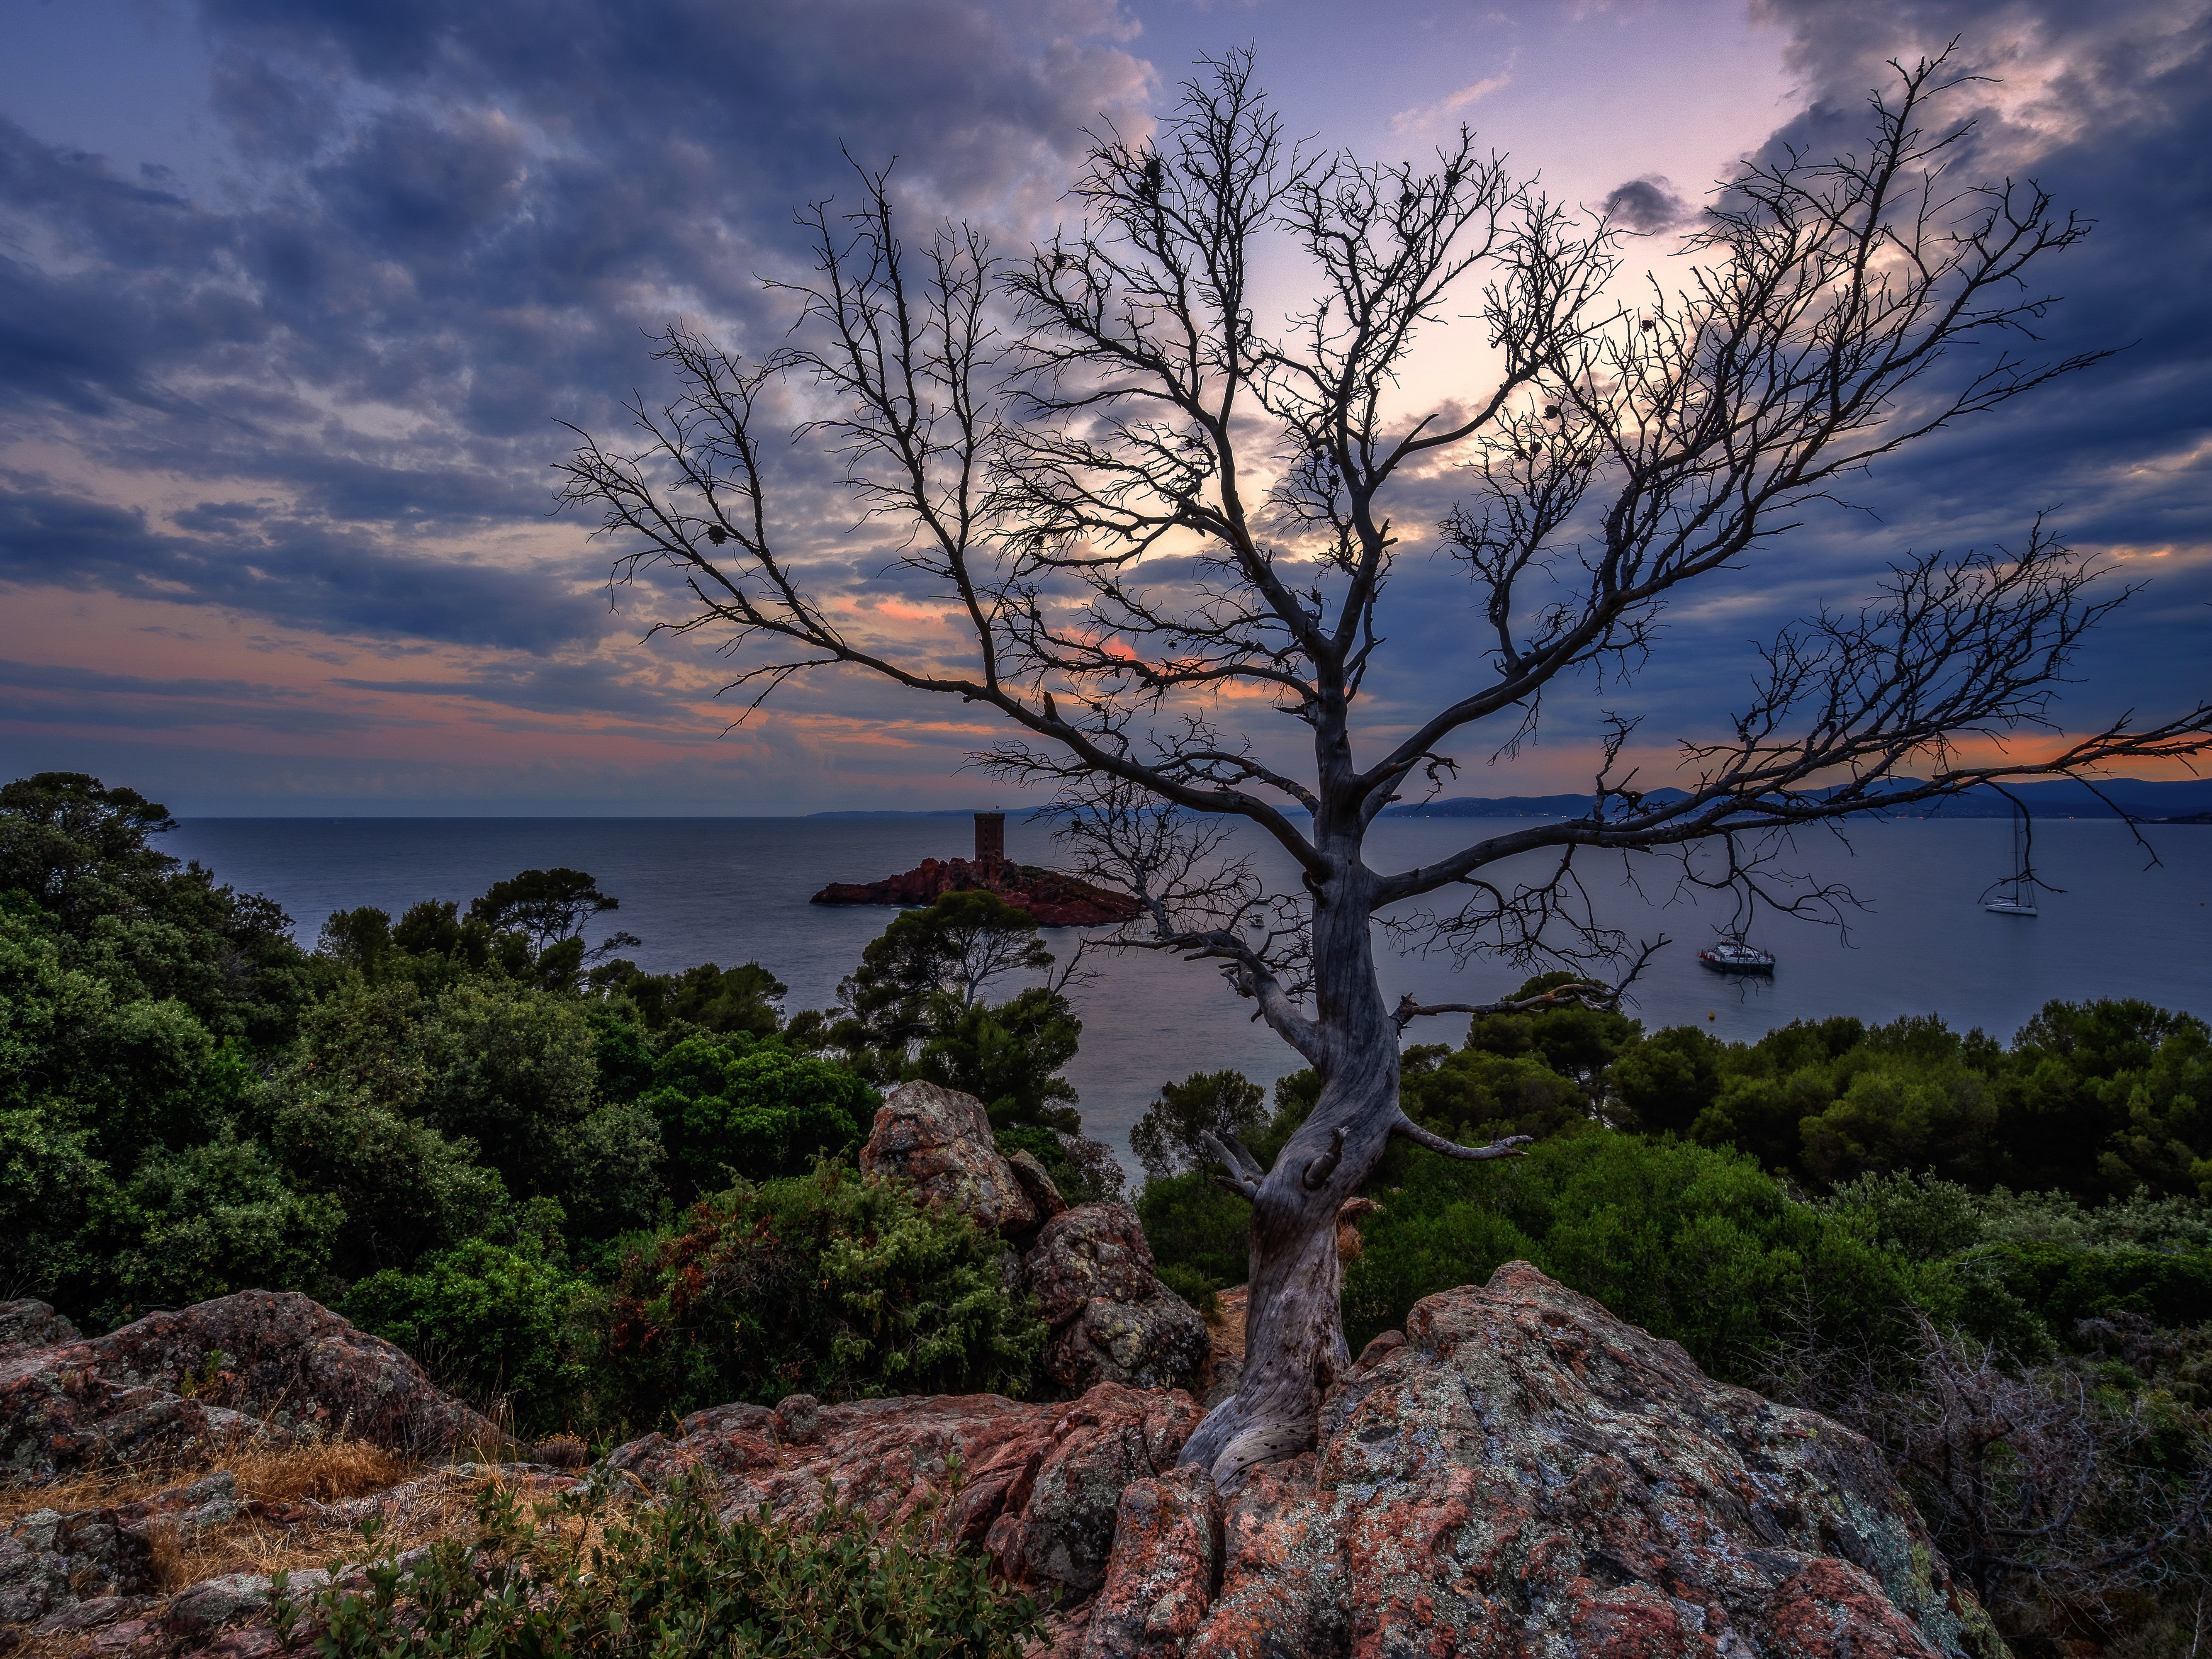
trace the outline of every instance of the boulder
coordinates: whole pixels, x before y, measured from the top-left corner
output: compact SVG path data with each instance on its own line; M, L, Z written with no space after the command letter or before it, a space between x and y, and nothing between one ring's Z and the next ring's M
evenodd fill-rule
M1200 1625L1218 1581L1222 1545L1223 1505L1208 1471L1188 1465L1132 1482L1121 1493L1107 1577L1085 1627L1081 1659L1122 1659L1180 1654L1182 1644Z
M1033 1153L1022 1149L1007 1157L1008 1165L1039 1218L1045 1221L1065 1212L1069 1207L1042 1163Z
M239 1513L235 1480L228 1472L218 1473L131 1504L68 1511L39 1510L0 1530L0 1626L52 1620L55 1630L79 1628L123 1616L137 1604L135 1598L157 1589L152 1532L157 1525L172 1528L182 1539L234 1520ZM88 1601L100 1604L91 1613L82 1610Z
M1055 1328L1067 1324L1093 1299L1127 1303L1147 1301L1161 1291L1150 1249L1134 1211L1124 1204L1097 1203L1070 1209L1047 1224L1024 1260L1024 1282L1038 1297L1042 1316Z
M436 1388L411 1358L301 1294L250 1291L144 1318L100 1338L0 1352L0 1471L35 1479L150 1456L211 1458L240 1437L288 1443L298 1437L341 1431L396 1449L419 1451L501 1442L498 1431L478 1413Z
M1022 1283L1033 1292L1053 1333L1044 1361L1045 1370L1065 1388L1077 1392L1104 1381L1150 1389L1183 1382L1196 1374L1207 1358L1210 1340L1204 1319L1156 1279L1150 1249L1134 1212L1122 1204L1098 1203L1072 1208L1048 1221L1023 1261Z
M1217 1592L1200 1535L1211 1523L1202 1486L1130 1486L1122 1525L1081 1650L1087 1655L1179 1652L1191 1659L1318 1652L1715 1656L1867 1656L2004 1659L2006 1648L1966 1586L1953 1579L1910 1503L1867 1442L1829 1420L1707 1379L1678 1346L1636 1329L1523 1263L1507 1263L1487 1285L1431 1296L1412 1310L1401 1344L1371 1346L1325 1397L1316 1449L1253 1472L1224 1506Z
M685 1419L678 1439L653 1433L610 1453L605 1466L658 1492L687 1474L712 1482L723 1517L752 1514L763 1504L777 1516L809 1516L820 1506L824 1480L841 1502L857 1506L876 1521L903 1520L937 1505L957 1457L962 1474L953 1502L931 1522L942 1541L983 1547L1017 1581L1086 1594L1103 1582L1121 1496L1132 1482L1167 1473L1200 1414L1181 1390L1141 1391L1104 1383L1075 1401L1055 1405L1019 1403L994 1395L906 1397L814 1407L810 1437L794 1441L779 1432L791 1401L775 1413L723 1408Z
M71 1322L45 1304L30 1298L0 1302L0 1352L14 1349L46 1347L79 1340L80 1334Z
M902 1083L890 1091L874 1119L871 1133L859 1157L864 1173L910 1181L924 1200L950 1204L972 1215L983 1228L1009 1236L1023 1236L1035 1229L1040 1216L1012 1165L997 1152L983 1103L973 1097L919 1080Z

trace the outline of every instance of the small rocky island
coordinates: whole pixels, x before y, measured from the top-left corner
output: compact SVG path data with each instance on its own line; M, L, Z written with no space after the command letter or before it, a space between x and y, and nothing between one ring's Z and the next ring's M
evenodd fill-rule
M831 883L812 896L812 902L822 904L927 906L947 892L988 890L1030 914L1041 927L1097 926L1126 921L1138 914L1140 905L1135 898L1047 868L1015 864L1004 853L1005 813L981 812L975 815L975 852L972 860L927 860L906 872L869 883Z

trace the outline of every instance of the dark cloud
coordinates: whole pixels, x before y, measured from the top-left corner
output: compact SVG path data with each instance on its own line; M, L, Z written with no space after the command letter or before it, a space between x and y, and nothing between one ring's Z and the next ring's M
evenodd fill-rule
M241 726L290 736L326 736L392 726L428 726L428 721L334 708L319 691L242 680L187 677L168 679L0 659L0 720L134 731Z
M688 723L688 705L698 696L640 684L601 663L563 662L525 667L501 665L480 670L465 678L431 679L334 678L331 684L349 689L413 696L462 697L526 712L565 716L586 714L612 714L658 726Z
M1693 213L1690 205L1673 191L1669 181L1662 176L1649 175L1621 184L1606 197L1602 208L1608 219L1638 234L1652 234L1668 229L1687 220Z
M362 536L273 515L226 516L227 534L195 536L161 532L138 512L52 491L0 487L0 584L97 589L155 600L191 600L339 634L425 638L532 653L599 638L606 629L605 599L574 592L568 581L553 574L410 556Z
M456 553L488 526L526 525L550 506L548 462L562 449L555 416L619 433L616 398L653 376L644 336L679 315L773 345L787 320L757 280L792 257L791 204L849 187L839 143L873 162L890 161L916 204L1001 216L1061 185L1085 123L1127 107L1147 82L1110 0L1045 0L1043 4L605 4L492 0L433 7L209 0L199 8L214 68L210 102L243 173L227 191L191 198L165 170L54 146L0 120L0 420L19 438L86 457L130 500L134 477L198 477L233 518L189 507L168 528L48 484L7 500L0 568L11 579L164 592L305 626L537 650L592 633L562 568L531 582Z
M885 161L918 211L960 210L1017 230L1053 201L1101 109L1133 131L1153 95L1112 0L988 3L523 0L203 0L213 118L231 147L229 183L189 191L151 158L86 155L0 123L0 432L34 456L72 455L97 482L0 475L0 580L198 603L354 639L428 640L520 656L445 678L338 682L341 692L470 698L520 720L589 711L690 738L702 726L684 692L572 660L612 629L635 638L651 595L630 589L617 619L591 584L605 551L516 569L492 538L538 523L562 417L619 436L618 395L659 386L643 335L682 314L753 350L781 341L786 317L755 280L793 261L793 202L850 189L837 147ZM2130 349L2059 390L1887 461L1853 489L1875 515L1819 518L1737 591L1744 605L1670 616L1669 647L1635 687L1564 687L1546 714L1562 734L1588 732L1608 703L1635 701L1655 736L1694 727L1741 690L1715 671L1790 613L1862 594L1885 558L2016 538L2040 507L2084 544L2187 549L2207 542L2212 331L2195 279L2212 258L2212 55L2203 5L2027 0L1759 0L1762 16L1786 33L1805 108L1775 139L1826 148L1856 131L1883 58L1964 36L1973 66L2002 76L1956 176L2034 174L2099 222L2095 235L2053 266L2060 292L2039 349ZM1479 655L1463 574L1409 534L1384 621L1392 647L1368 686L1380 722L1423 706ZM2093 695L2154 708L2201 651L2203 566L2159 580L2092 668ZM841 543L852 509L821 457L782 452L795 523L818 529L823 582L874 604L915 595L872 530ZM891 724L917 714L902 692L827 673L789 690L792 709ZM1606 210L1639 234L1674 228L1691 207L1656 174L1619 185ZM1397 517L1431 524L1454 493L1449 477L1425 483ZM180 710L215 708L229 694L172 689ZM194 503L164 514L118 504L177 499Z

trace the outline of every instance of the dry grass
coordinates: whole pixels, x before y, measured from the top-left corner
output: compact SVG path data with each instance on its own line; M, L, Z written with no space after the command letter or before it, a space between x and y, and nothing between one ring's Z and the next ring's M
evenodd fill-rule
M477 1494L497 1477L442 1478L419 1463L362 1441L338 1441L295 1449L247 1445L214 1462L124 1468L82 1474L46 1485L0 1488L0 1524L39 1509L78 1510L130 1504L226 1468L235 1476L240 1498L278 1507L279 1518L246 1514L228 1524L182 1539L174 1525L157 1525L151 1533L157 1583L165 1592L228 1573L297 1571L358 1555L362 1543L356 1516L319 1513L317 1509L411 1485L407 1493L384 1510L384 1539L405 1549L470 1529Z
M236 1478L239 1498L276 1508L281 1519L243 1514L234 1522L183 1538L174 1522L157 1522L149 1531L155 1581L162 1594L228 1573L295 1571L359 1559L363 1548L357 1517L343 1511L325 1515L318 1509L408 1487L383 1507L380 1543L408 1550L444 1537L472 1535L478 1495L501 1479L495 1474L452 1477L368 1443L348 1440L289 1449L246 1445L214 1462L117 1468L82 1474L43 1486L0 1486L0 1525L40 1508L69 1510L130 1504L227 1468ZM93 1651L93 1632L36 1638L27 1632L7 1659L83 1659ZM524 1484L522 1496L543 1500L564 1487L572 1477L558 1474Z
M125 1465L77 1474L43 1485L14 1484L0 1486L0 1525L9 1524L33 1511L50 1509L64 1512L131 1504L227 1468L235 1475L240 1498L289 1504L308 1498L327 1503L364 1495L398 1485L416 1472L417 1464L367 1442L343 1440L291 1448L246 1444L217 1459Z
M295 1503L305 1498L328 1504L383 1491L404 1482L418 1472L419 1465L383 1448L362 1441L348 1439L288 1449L258 1446L245 1448L224 1464L236 1475L240 1497L270 1503Z
M1245 1351L1249 1285L1239 1285L1223 1290L1219 1294L1220 1306L1218 1316L1211 1322L1211 1345L1216 1357L1242 1360Z

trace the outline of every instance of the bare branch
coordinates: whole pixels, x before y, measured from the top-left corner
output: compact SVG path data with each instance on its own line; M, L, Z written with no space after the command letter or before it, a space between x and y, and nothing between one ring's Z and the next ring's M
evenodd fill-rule
M1402 1115L1391 1127L1390 1133L1410 1140L1448 1157L1468 1161L1480 1161L1523 1156L1518 1147L1533 1143L1533 1136L1511 1136L1480 1148L1463 1146L1431 1131Z

